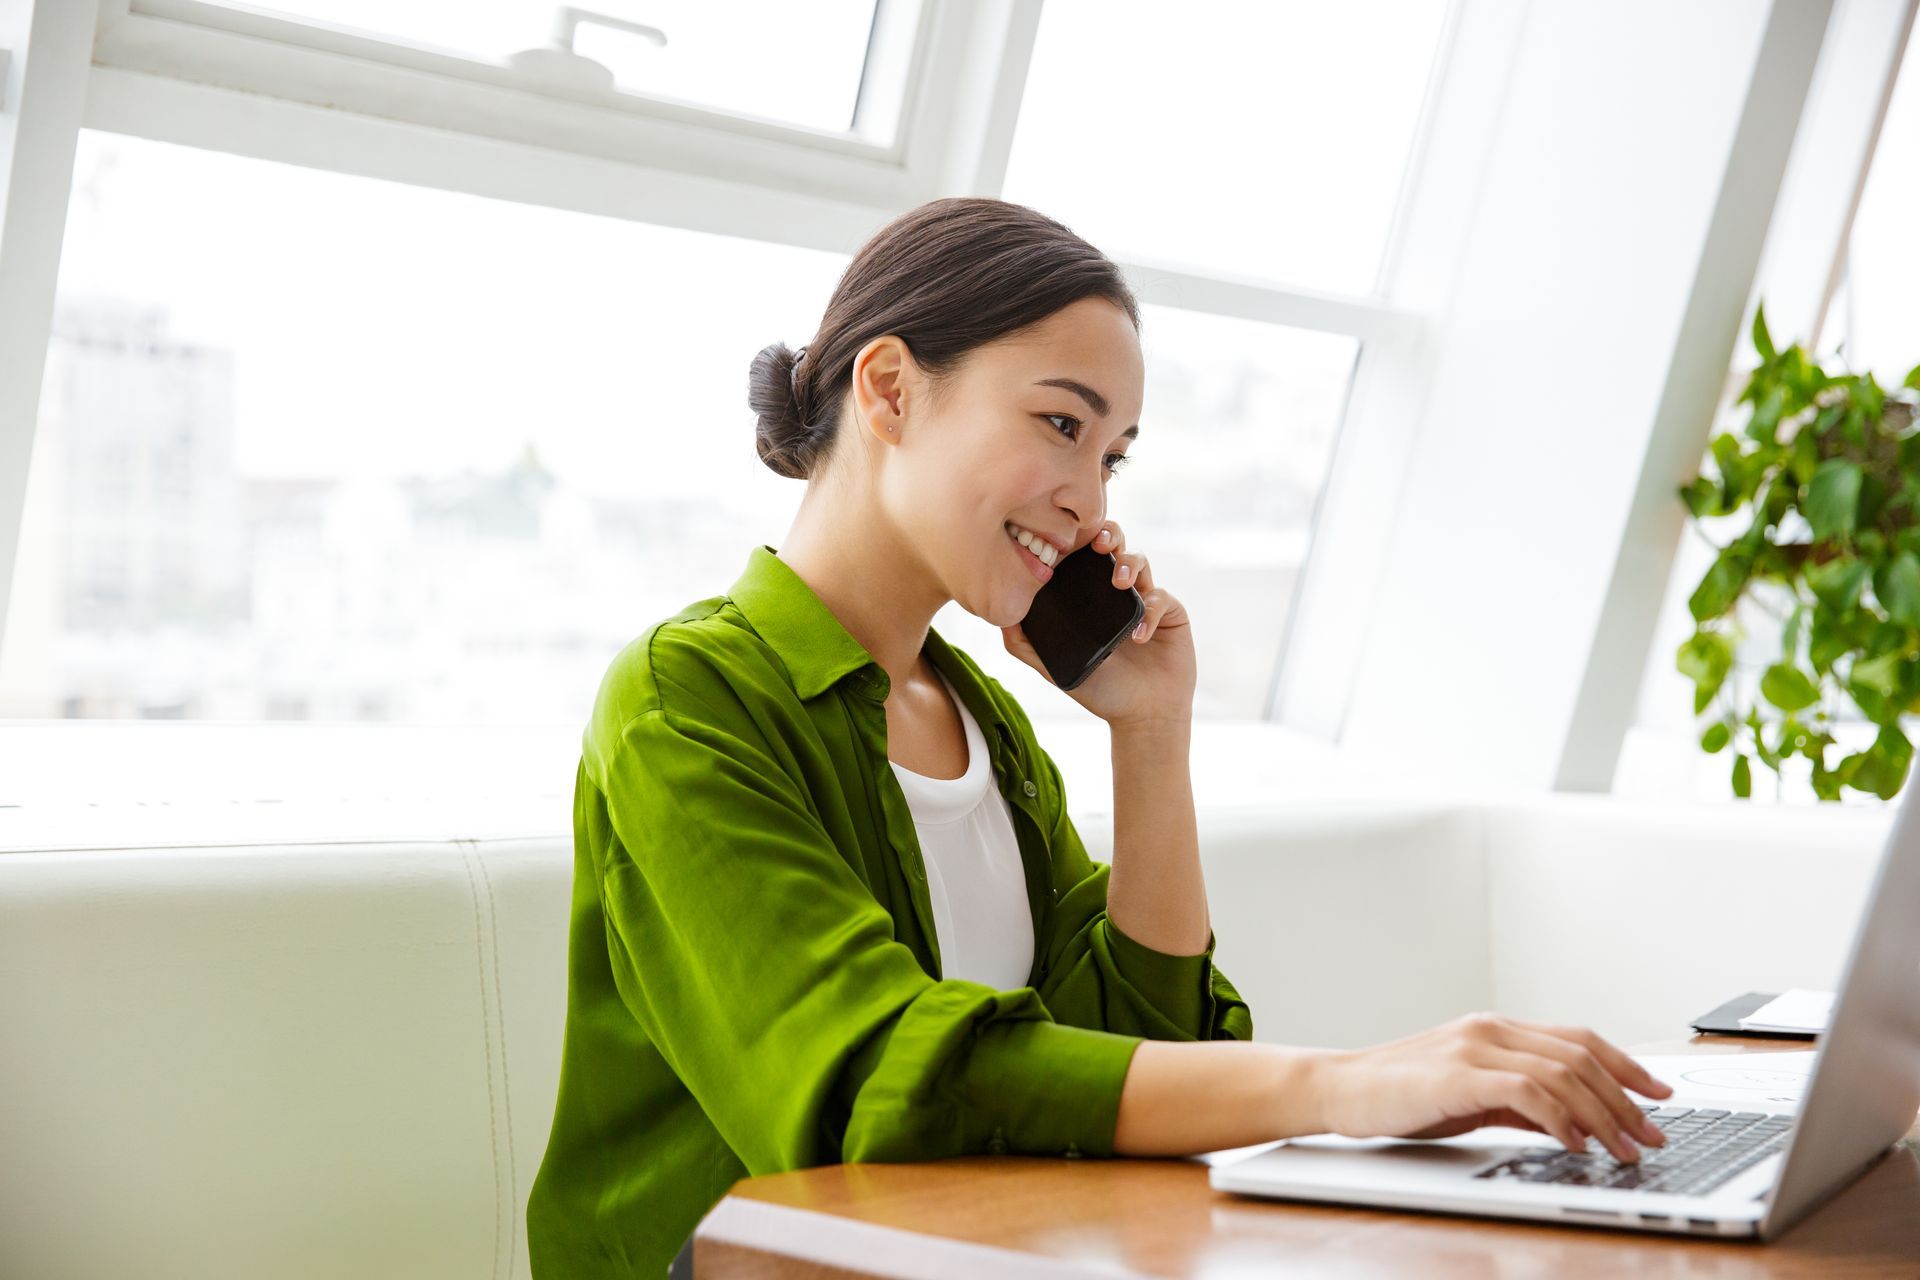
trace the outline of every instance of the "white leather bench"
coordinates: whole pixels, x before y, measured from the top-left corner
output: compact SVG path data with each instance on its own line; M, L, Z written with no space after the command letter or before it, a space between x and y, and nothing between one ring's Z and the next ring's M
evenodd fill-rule
M9 847L0 831L0 1273L11 1278L525 1277L524 1202L547 1138L564 1014L566 923L572 866L570 837L100 848ZM1221 965L1251 1001L1259 1038L1343 1047L1382 1041L1476 1008L1589 1023L1622 1042L1685 1033L1685 1017L1750 986L1833 983L1888 815L1881 811L1798 813L1706 805L1662 810L1573 797L1486 806L1360 803L1212 808L1201 813L1203 858ZM1708 893L1704 916L1646 891L1647 880ZM1079 824L1090 850L1110 848L1105 816L1091 812Z

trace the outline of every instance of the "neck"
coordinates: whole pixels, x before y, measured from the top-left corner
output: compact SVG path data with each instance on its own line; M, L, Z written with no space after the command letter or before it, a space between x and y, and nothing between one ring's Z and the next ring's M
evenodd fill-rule
M875 505L835 501L811 486L777 554L816 594L835 617L888 674L892 688L902 688L921 666L921 653L932 618L949 599L924 564L880 516Z

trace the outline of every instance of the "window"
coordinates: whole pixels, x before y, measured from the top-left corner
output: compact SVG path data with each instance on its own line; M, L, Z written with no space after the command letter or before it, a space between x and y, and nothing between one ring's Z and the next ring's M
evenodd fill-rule
M1845 252L1841 287L1831 306L1816 350L1828 370L1872 370L1881 386L1893 389L1920 360L1920 315L1911 304L1911 282L1920 277L1920 245L1910 232L1915 206L1920 203L1920 176L1908 159L1920 151L1920 39L1909 40ZM1712 563L1713 550L1690 523L1677 554L1642 684L1635 725L1623 748L1615 789L1618 794L1723 799L1730 796L1729 755L1702 752L1691 712L1693 685L1675 669L1674 651L1694 629L1686 599ZM1754 798L1813 801L1808 762L1794 759L1777 785L1771 770L1755 767ZM1777 626L1755 618L1750 646L1742 651L1731 679L1754 683L1777 651ZM1838 749L1830 748L1828 761L1871 744L1875 731L1848 700L1834 706ZM1744 517L1726 517L1729 527L1714 536L1720 544L1742 532ZM1848 788L1842 802L1877 806L1880 802ZM1774 330L1777 344L1806 339Z
M455 4L437 0L268 0L260 4L187 0L148 0L137 8L202 24L243 26L263 14L292 20L317 40L324 34L360 37L354 49L373 57L402 55L407 49L509 68L530 89L576 90L590 66L552 55L569 51L611 72L611 89L832 133L855 132L877 142L891 143L905 81L905 50L920 6L895 0L885 9L874 0L826 0L801 6L756 0L715 5L683 0L602 0L570 6L507 0ZM579 15L569 45L555 44L556 19L569 10ZM527 50L534 59L513 61Z
M7 713L35 717L579 724L613 652L652 622L730 585L756 543L780 544L805 487L772 474L755 457L743 386L751 357L771 340L806 341L846 262L842 256L495 201L88 131L82 134L0 685ZM1201 664L1196 713L1204 718L1261 719L1358 347L1355 339L1148 305L1142 331L1148 374L1143 437L1110 485L1110 511L1192 613ZM1036 716L1083 714L1003 648L997 631L950 604L935 624L1012 686Z
M744 389L750 358L770 340L804 341L845 264L844 256L511 204L87 131L81 138L0 686L10 715L580 724L610 656L649 623L731 583L757 540L778 544L802 493L757 459Z
M1882 386L1895 386L1920 360L1920 311L1913 303L1913 283L1920 278L1920 241L1912 233L1916 209L1920 209L1920 172L1911 159L1920 153L1920 38L1910 38L1849 240L1842 287L1829 314L1825 347L1837 347L1846 368L1874 370Z
M1050 212L1113 256L1339 292L1373 292L1446 14L1445 0L1369 0L1341 5L1292 0L1282 3L1169 6L1136 0L1046 0L1007 170L1005 196Z

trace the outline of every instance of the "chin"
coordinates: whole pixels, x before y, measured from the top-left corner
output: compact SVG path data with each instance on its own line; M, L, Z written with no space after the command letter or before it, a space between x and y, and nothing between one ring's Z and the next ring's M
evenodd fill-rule
M1020 623L1030 610L1033 597L1037 592L1037 585L1036 591L1017 602L1006 603L998 612L998 616L987 619L999 627L1011 627Z
M1025 617L1031 606L1031 594L1025 600L1014 600L1000 594L985 608L976 608L966 602L961 602L963 608L969 613L996 627L1003 628L1016 625Z

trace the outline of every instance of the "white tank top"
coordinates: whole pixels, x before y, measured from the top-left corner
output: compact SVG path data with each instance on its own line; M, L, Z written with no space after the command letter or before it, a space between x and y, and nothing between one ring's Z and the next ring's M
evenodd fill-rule
M912 812L926 870L944 978L963 978L1003 990L1027 986L1034 957L1033 925L1021 856L1008 805L995 784L985 735L943 674L941 678L964 722L969 766L959 779L937 779L913 772L889 760Z

